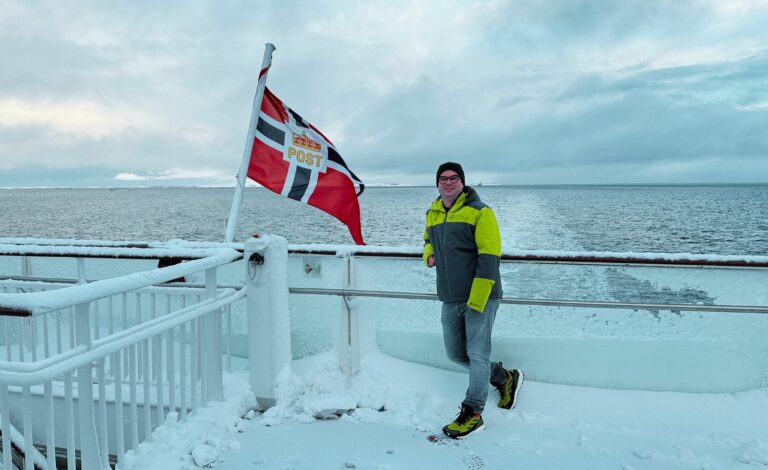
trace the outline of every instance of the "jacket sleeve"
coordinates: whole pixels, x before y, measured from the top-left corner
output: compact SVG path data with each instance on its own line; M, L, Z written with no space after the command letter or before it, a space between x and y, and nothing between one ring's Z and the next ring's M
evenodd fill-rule
M494 285L500 262L501 250L501 240L498 225L493 211L486 207L481 210L476 224L475 239L478 250L478 256L467 306L478 312L483 312Z
M433 247L430 241L427 228L425 228L423 236L424 240L423 260L426 266L428 258L434 254Z

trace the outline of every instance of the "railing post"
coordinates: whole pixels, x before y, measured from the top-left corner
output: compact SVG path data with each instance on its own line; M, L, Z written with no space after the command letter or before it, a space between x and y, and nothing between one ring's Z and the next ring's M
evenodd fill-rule
M77 276L78 280L77 282L78 284L82 284L86 283L85 261L84 258L77 258Z
M11 445L10 418L10 411L8 387L4 384L0 384L0 421L2 424L0 428L3 432L1 437L2 445L0 449L2 452L3 469L9 469L13 468Z
M252 238L245 243L244 255L246 268L247 302L250 376L250 384L260 406L267 409L276 403L276 386L281 375L290 375L291 358L291 344L288 299L287 265L288 263L287 242L284 238L273 235L265 235L259 238Z
M354 299L346 296L342 296L341 310L339 319L340 323L340 330L338 348L340 366L349 378L359 370L360 360L360 336L357 311L354 307ZM343 258L342 277L342 289L355 289L356 285L355 260L354 256L346 256Z
M79 427L81 463L83 469L100 469L104 468L97 439L94 415L94 405L92 371L94 367L89 363L77 368L78 393L77 397L79 413ZM77 344L91 348L91 332L89 314L89 303L82 303L75 306L76 338Z
M221 309L218 310L211 312L205 316L205 331L204 350L206 365L206 380L207 400L212 401L224 401L222 378L221 322L222 318ZM217 287L216 272L216 268L211 268L206 270L206 299L215 299Z
M31 258L27 256L21 256L21 272L22 276L31 276L32 274L32 267Z

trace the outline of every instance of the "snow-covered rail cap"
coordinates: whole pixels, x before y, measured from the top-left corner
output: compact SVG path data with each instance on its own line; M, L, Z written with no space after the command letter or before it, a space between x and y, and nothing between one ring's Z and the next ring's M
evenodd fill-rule
M340 257L356 255L406 256L421 256L423 249L422 247L404 246L387 246L367 245L363 246L353 245L323 244L288 244L289 253L334 255Z
M503 259L539 262L573 262L596 263L626 263L649 264L684 265L742 266L747 267L768 267L768 256L730 255L678 253L653 253L631 252L579 252L548 250L505 250L502 255Z
M209 255L215 250L228 248L243 252L244 243L203 242L182 240L156 241L113 241L33 238L0 238L0 255L58 256L120 258L118 257L152 259L162 258L195 259ZM620 263L647 265L655 264L689 266L703 266L768 267L768 256L728 255L677 253L604 252L580 252L570 251L505 249L502 254L502 261L558 262L579 264ZM423 246L396 246L324 244L288 244L288 251L292 254L327 255L342 257L351 256L373 256L421 258Z
M215 254L223 248L236 249L242 250L242 244L232 244L197 242L191 242L180 240L173 240L165 242L146 242L81 240L26 238L0 238L0 255L13 256L28 256L122 258L145 259L174 258L187 260L207 257Z
M41 314L93 301L123 292L127 292L146 287L161 284L172 280L226 264L242 258L242 254L231 248L222 248L216 250L206 251L206 257L195 256L197 259L167 267L129 274L121 277L96 281L92 283L77 285L49 291L28 293L0 294L0 315L28 316Z
M726 266L749 267L768 267L768 256L726 255L678 253L603 252L578 252L572 251L507 249L502 252L501 259L507 261L520 261L561 263L618 264L622 263L648 265L657 264L687 266ZM393 247L369 245L363 246L323 244L290 244L289 252L295 254L307 254L345 256L384 256L421 258L424 247L412 246Z

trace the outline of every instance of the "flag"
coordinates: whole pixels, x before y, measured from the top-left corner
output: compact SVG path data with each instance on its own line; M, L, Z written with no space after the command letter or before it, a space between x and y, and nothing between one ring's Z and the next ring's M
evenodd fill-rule
M262 101L247 173L248 177L274 192L325 211L347 225L354 242L359 245L363 245L358 197L364 191L364 184L348 167L331 142L317 129L288 107L266 87Z

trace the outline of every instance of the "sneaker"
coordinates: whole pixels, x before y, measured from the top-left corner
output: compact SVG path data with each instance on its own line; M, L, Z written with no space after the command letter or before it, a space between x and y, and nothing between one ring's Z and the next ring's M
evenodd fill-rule
M481 431L484 427L484 423L482 417L479 413L475 413L474 409L468 405L462 404L461 410L457 418L451 423L443 427L443 433L447 436L456 439L463 438L474 432Z
M506 371L507 377L506 381L504 383L494 386L498 389L500 396L498 407L506 409L511 409L515 407L517 401L517 397L523 382L524 378L522 371L515 369Z

